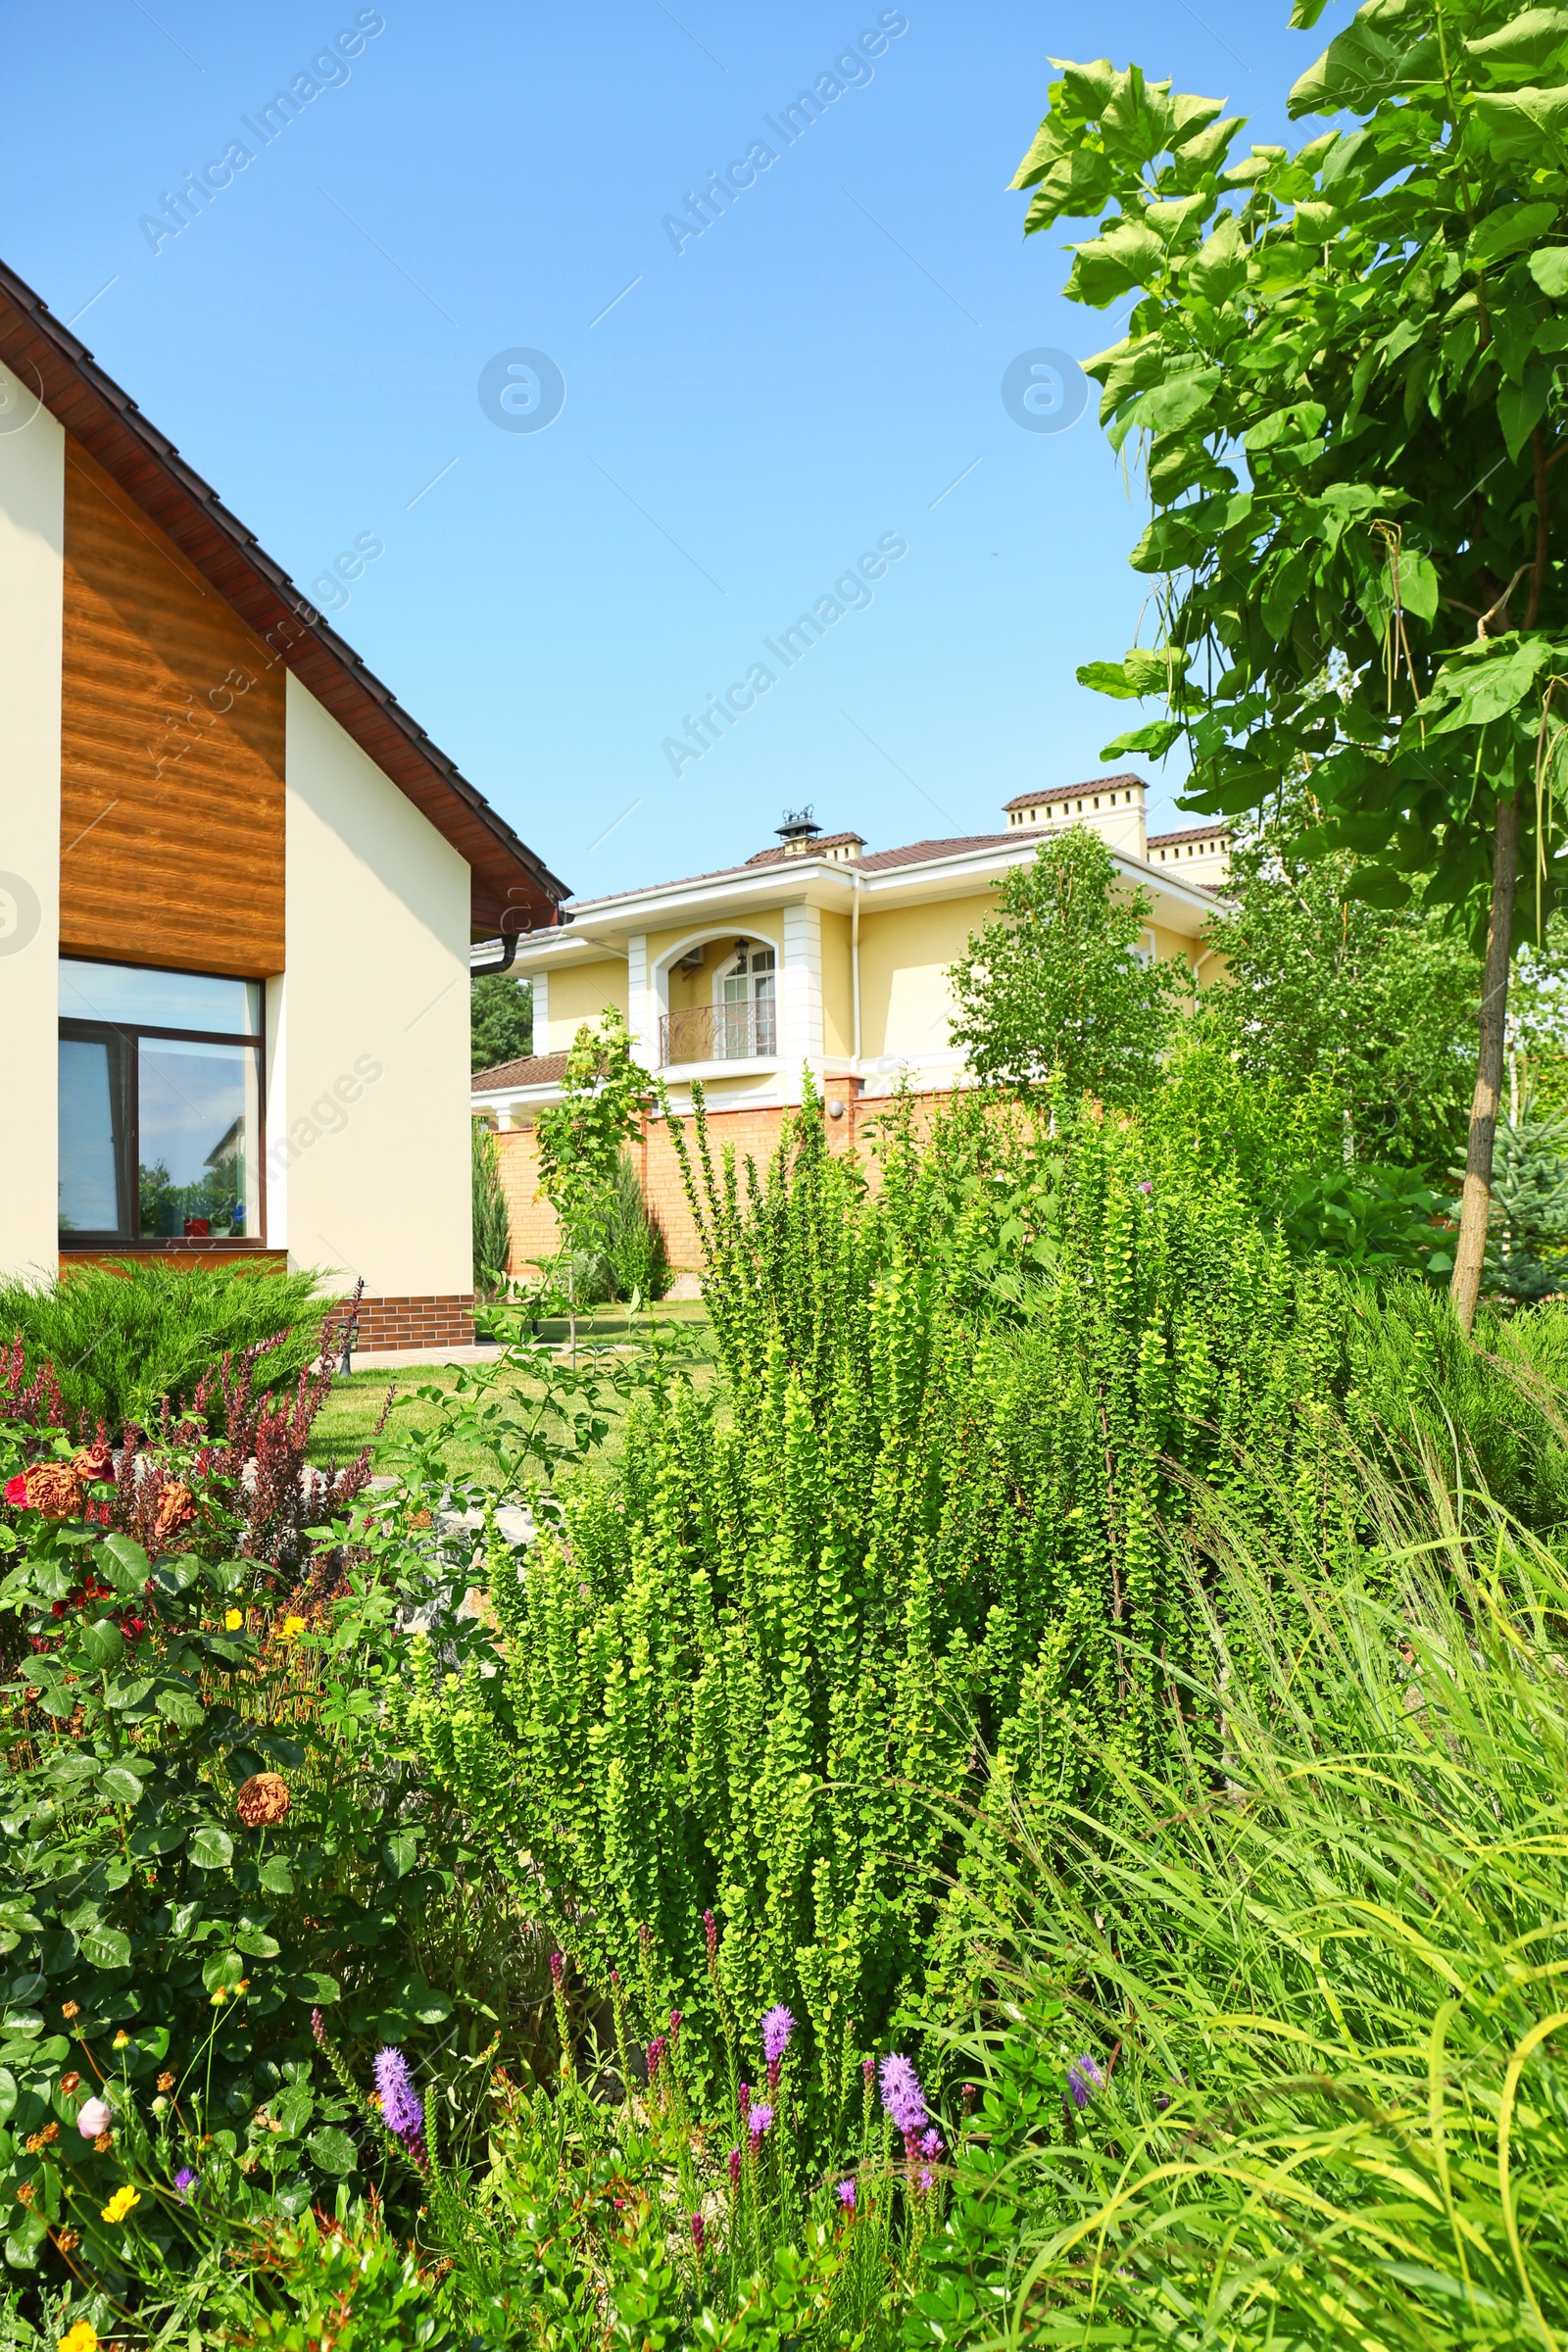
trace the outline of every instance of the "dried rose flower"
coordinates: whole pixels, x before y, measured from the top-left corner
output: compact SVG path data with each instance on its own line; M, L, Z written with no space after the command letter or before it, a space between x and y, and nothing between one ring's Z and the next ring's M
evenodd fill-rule
M72 2070L61 2078L58 2088L63 2095L69 2096L78 2088L82 2078L77 2071Z
M164 1487L159 1499L152 1530L154 1543L162 1544L169 1542L187 1527L195 1517L195 1501L190 1490L177 1480L171 1480Z
M82 1500L80 1481L70 1462L43 1462L30 1465L24 1474L25 1505L49 1519L68 1519L78 1511Z
M174 2087L175 2077L172 2071L166 2071L157 2077L157 2089L163 2093L167 2093ZM67 2087L63 2082L62 2087Z
M290 1810L292 1799L286 1784L278 1773L266 1772L250 1776L242 1785L237 1795L236 1808L240 1821L249 1828L273 1826L283 1820Z

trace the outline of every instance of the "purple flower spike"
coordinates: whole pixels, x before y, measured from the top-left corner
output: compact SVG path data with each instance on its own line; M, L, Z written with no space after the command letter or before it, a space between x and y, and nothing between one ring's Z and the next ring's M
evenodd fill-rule
M940 2132L933 2128L925 2132L919 2140L920 2152L928 2159L935 2160L943 2153L944 2143Z
M918 2176L918 2180L917 2184L921 2192L928 2192L933 2184L934 2177L930 2170L922 2168Z
M663 2035L655 2037L649 2044L647 2050L647 2067L650 2083L656 2080L667 2051L667 2040Z
M739 2110L743 2123L747 2118L751 2103L751 2088L748 2082L742 2082L739 2086L738 2096Z
M838 2183L837 2194L840 2205L852 2214L856 2208L857 2196L857 2181L852 2178L847 2178Z
M710 1909L704 1912L703 1921L708 1957L711 1961L716 1953L718 1937L716 1921L713 1912Z
M382 2048L374 2060L374 2073L382 2120L388 2131L410 2148L423 2140L423 2108L415 2089L406 2058L400 2049L389 2045Z
M742 2151L737 2145L728 2152L727 2162L729 2179L732 2191L738 2188L742 2170Z
M927 2105L913 2066L905 2055L894 2053L881 2062L880 2077L882 2104L897 2130L906 2137L919 2132L928 2121Z
M1100 2090L1104 2089L1106 2078L1095 2058L1084 2053L1072 2062L1067 2071L1067 2085L1074 2107L1080 2111L1087 2107Z
M705 2225L703 2216L699 2213L690 2216L690 2227L695 2251L700 2257L704 2250L705 2234Z
M677 2036L683 2020L683 2013L677 2009L672 2009L669 2014L667 2031L671 2041Z
M773 2110L771 2106L760 2103L751 2108L747 2121L755 2149L773 2123Z
M787 2006L777 2004L762 2016L760 2028L764 2056L770 2066L781 2062L796 2027L796 2022Z
M875 2073L875 2060L867 2055L861 2062L862 2082L869 2087Z
M200 2175L189 2166L183 2166L176 2174L173 2180L173 2187L176 2194L183 2200L187 2198L191 2190L199 2183Z
M319 2008L313 2008L311 2016L311 2028L313 2035L318 2044L324 2047L327 2037L323 2016Z
M554 1988L559 1991L563 1984L564 1969L564 1956L557 1950L550 1955L550 1970Z

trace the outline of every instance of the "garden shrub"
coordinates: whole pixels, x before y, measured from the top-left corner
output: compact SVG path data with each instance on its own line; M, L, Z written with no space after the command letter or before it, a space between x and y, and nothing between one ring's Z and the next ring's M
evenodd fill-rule
M116 1441L128 1421L151 1427L167 1399L177 1409L190 1409L196 1388L206 1378L214 1426L221 1428L221 1395L212 1380L221 1356L256 1349L252 1386L261 1391L293 1384L315 1356L324 1304L318 1274L261 1266L204 1266L129 1259L110 1264L86 1264L33 1285L16 1277L0 1280L0 1345L21 1338L24 1361L31 1374L48 1362L57 1380L63 1420L74 1434L89 1437L101 1421Z
M1069 1804L1100 1742L1149 1762L1168 1738L1167 1688L1200 1638L1161 1531L1189 1511L1186 1481L1206 1478L1239 1508L1267 1517L1283 1493L1310 1520L1344 1365L1341 1288L1261 1231L1235 1184L1156 1169L1136 1126L1084 1119L1067 1150L960 1102L924 1151L893 1117L877 1195L827 1147L819 1107L808 1101L763 1180L713 1167L700 1133L691 1193L709 1254L705 1293L728 1392L722 1403L689 1390L633 1415L618 1476L564 1486L519 1578L502 1552L488 1581L498 1631L495 1659L455 1676L417 1644L401 1732L602 1993L617 1968L654 2027L668 2007L687 2015L695 2070L719 2066L720 2019L705 1962L703 1912L723 1922L718 1986L741 2017L786 2001L800 2018L819 2153L855 2105L860 2058L966 2000L974 1964L961 1907L945 1926L941 1875L986 1875L999 1805L1019 1782ZM1320 1554L1348 1539L1336 1495L1310 1537ZM981 1740L1004 1759L993 1798L976 1760ZM956 1841L950 1802L962 1792L977 1818Z
M1223 1778L1179 1748L1149 1769L1102 1740L1103 1783L1093 1806L1040 1829L1024 1796L1010 1821L1009 1901L991 1918L1001 1998L958 2060L985 2088L977 2132L958 2147L949 2215L914 2325L926 2342L1313 2347L1315 2352L1521 2346L1559 2340L1568 2325L1568 1573L1550 1548L1519 1537L1483 1497L1456 1519L1448 1493L1395 1497L1346 1446L1335 1474L1360 1499L1373 1491L1381 1540L1363 1569L1324 1578L1215 1507L1194 1548L1189 1599L1208 1659L1192 1696L1210 1721L1223 1706Z
M205 2201L236 2211L302 2211L319 2185L359 2167L363 2121L320 2070L309 2027L312 2007L332 2008L347 2037L426 2035L453 2016L453 1995L427 1982L416 1950L453 1895L463 1841L429 1813L404 1763L385 1750L378 1721L383 1653L411 1587L437 1615L452 1584L432 1533L409 1532L368 1510L329 1527L309 1562L233 1551L247 1522L219 1450L175 1442L167 1453L95 1457L32 1419L0 1422L0 1549L10 1669L0 1700L6 1855L0 1932L7 1975L0 2050L0 2183L10 2204L5 2259L25 2269L52 2245L119 2292L127 2271L115 2193L132 2180L148 2208L135 2231L174 2266L199 2261L207 2234L179 2174L199 2175ZM365 1463L306 1490L319 1512L345 1511L368 1472ZM268 1445L261 1439L247 1497L266 1529ZM305 1428L319 1393L263 1415Z

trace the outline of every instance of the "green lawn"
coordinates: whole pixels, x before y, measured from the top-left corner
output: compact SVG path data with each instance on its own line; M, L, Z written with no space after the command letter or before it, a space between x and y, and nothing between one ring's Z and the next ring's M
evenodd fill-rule
M353 1459L366 1445L373 1445L376 1470L395 1468L391 1455L402 1431L432 1426L438 1409L417 1397L420 1388L454 1389L466 1367L442 1362L379 1369L371 1356L359 1358L359 1366L348 1379L338 1379L314 1427L309 1453L310 1462L320 1467ZM595 1317L578 1319L578 1348L625 1344L632 1328L622 1309L609 1309ZM708 1317L700 1300L660 1304L651 1318L662 1324L678 1324L706 1338ZM458 1447L445 1456L445 1468L454 1475L482 1475L490 1466L479 1453ZM520 1370L503 1373L500 1383L525 1396L539 1396L542 1387ZM568 1335L565 1321L542 1320L538 1328L538 1339L565 1348ZM385 1405L390 1388L395 1399L379 1441L374 1438L374 1426ZM619 1449L621 1431L613 1425L603 1453L612 1459ZM651 1317L641 1316L637 1322L644 1329Z

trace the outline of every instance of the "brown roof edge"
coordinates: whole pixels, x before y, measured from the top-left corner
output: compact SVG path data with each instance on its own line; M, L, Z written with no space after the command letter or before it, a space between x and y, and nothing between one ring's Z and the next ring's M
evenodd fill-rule
M1060 801L1087 793L1091 794L1113 787L1136 786L1148 790L1146 780L1134 772L1127 771L1098 777L1064 787L1029 791L1016 796L1003 805L1004 812Z
M472 925L475 935L550 926L569 892L401 707L386 686L331 628L247 530L31 288L0 261L0 357L272 650L470 865Z

